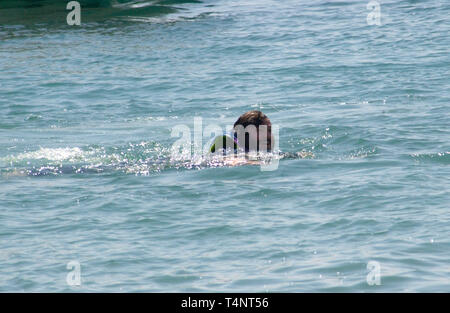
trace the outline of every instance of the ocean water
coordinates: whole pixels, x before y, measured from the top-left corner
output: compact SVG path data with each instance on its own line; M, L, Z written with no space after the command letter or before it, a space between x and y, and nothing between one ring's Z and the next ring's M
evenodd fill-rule
M450 2L445 1L379 0L380 26L368 22L368 1L233 0L177 1L81 1L81 25L67 26L65 1L1 1L0 5L0 291L30 292L450 292L450 20ZM198 154L184 160L174 159L172 147L180 136L171 136L174 128L184 124L194 135L194 118L201 119L203 129L214 124L226 129L241 113L256 109L262 110L279 129L279 149L282 157L274 171L263 171L256 165L230 166L207 161Z

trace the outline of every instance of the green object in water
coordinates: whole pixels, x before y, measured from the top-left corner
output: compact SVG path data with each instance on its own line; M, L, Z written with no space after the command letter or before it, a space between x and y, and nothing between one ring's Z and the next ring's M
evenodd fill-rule
M211 154L212 153L216 152L216 150L219 150L233 147L233 148L235 151L238 147L236 142L231 137L226 135L221 135L223 136L217 136L214 141L210 149Z

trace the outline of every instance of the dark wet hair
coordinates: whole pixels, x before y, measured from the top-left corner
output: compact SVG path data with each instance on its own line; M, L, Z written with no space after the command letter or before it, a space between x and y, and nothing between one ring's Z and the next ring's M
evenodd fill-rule
M260 149L260 136L259 131L261 125L265 125L264 129L267 129L267 151L271 151L272 136L271 131L271 123L268 117L262 112L257 110L252 110L254 111L249 111L241 115L238 119L234 124L234 138L241 138L242 134L238 134L243 129L247 128L247 126L252 125L256 127L257 151L261 150ZM244 148L247 153L250 149L250 136L249 132L244 130L245 132L245 144L239 143L242 148ZM237 127L241 124L241 128Z

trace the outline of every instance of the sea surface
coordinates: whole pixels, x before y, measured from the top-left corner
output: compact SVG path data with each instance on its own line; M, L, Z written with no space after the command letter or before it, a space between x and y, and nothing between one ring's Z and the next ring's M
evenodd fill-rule
M364 1L253 0L81 1L81 25L67 25L66 1L6 1L0 3L0 292L450 292L450 3L446 0L383 0L374 8ZM189 130L188 139L195 137L194 120L202 122L202 145L208 146L210 124L225 129L247 110L262 110L279 129L279 166L270 172L257 165L231 166L208 160L208 156L195 153L174 157L174 145L181 137L177 129Z

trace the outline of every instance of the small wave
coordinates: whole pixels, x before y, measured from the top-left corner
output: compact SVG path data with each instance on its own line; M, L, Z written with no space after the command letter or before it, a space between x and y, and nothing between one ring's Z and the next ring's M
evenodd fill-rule
M433 162L445 164L450 164L450 152L448 151L446 152L429 153L415 154L411 154L410 157L415 160L421 162Z
M112 7L123 8L138 7L147 6L152 4L177 3L184 3L187 1L161 1L155 0L151 1L139 0L132 1L128 0L77 0L82 8L103 8ZM59 0L24 0L20 1L14 0L3 0L0 4L0 9L13 8L34 8L49 7L55 5L61 5L65 7L68 1L64 2Z
M152 18L174 13L184 9L186 4L193 3L201 3L201 1L193 0L137 0L133 1L125 0L78 0L81 7L82 23L88 23L108 20L116 18L123 19L129 22L140 21L153 21ZM4 14L0 14L0 25L20 25L42 23L57 24L66 27L65 18L68 13L66 6L69 1L49 0L28 0L23 1L9 0L4 0L0 2L0 11ZM26 14L24 17L24 9Z
M147 142L143 141L119 147L105 147L91 146L83 148L78 147L48 148L41 147L37 150L25 152L0 158L0 170L4 176L40 176L70 174L95 173L121 172L126 174L147 175L170 169L181 170L220 167L232 167L246 165L261 165L268 164L277 159L290 159L315 158L314 154L308 151L290 152L278 152L254 155L242 153L230 156L214 155L209 154L199 155L192 155L174 154L172 149L155 142Z
M63 161L68 160L73 161L82 159L85 154L80 148L74 147L76 148L57 148L53 149L49 148L41 148L37 151L27 152L19 154L16 157L10 158L10 161L15 160L15 161L28 160L37 160L44 159L52 161Z

